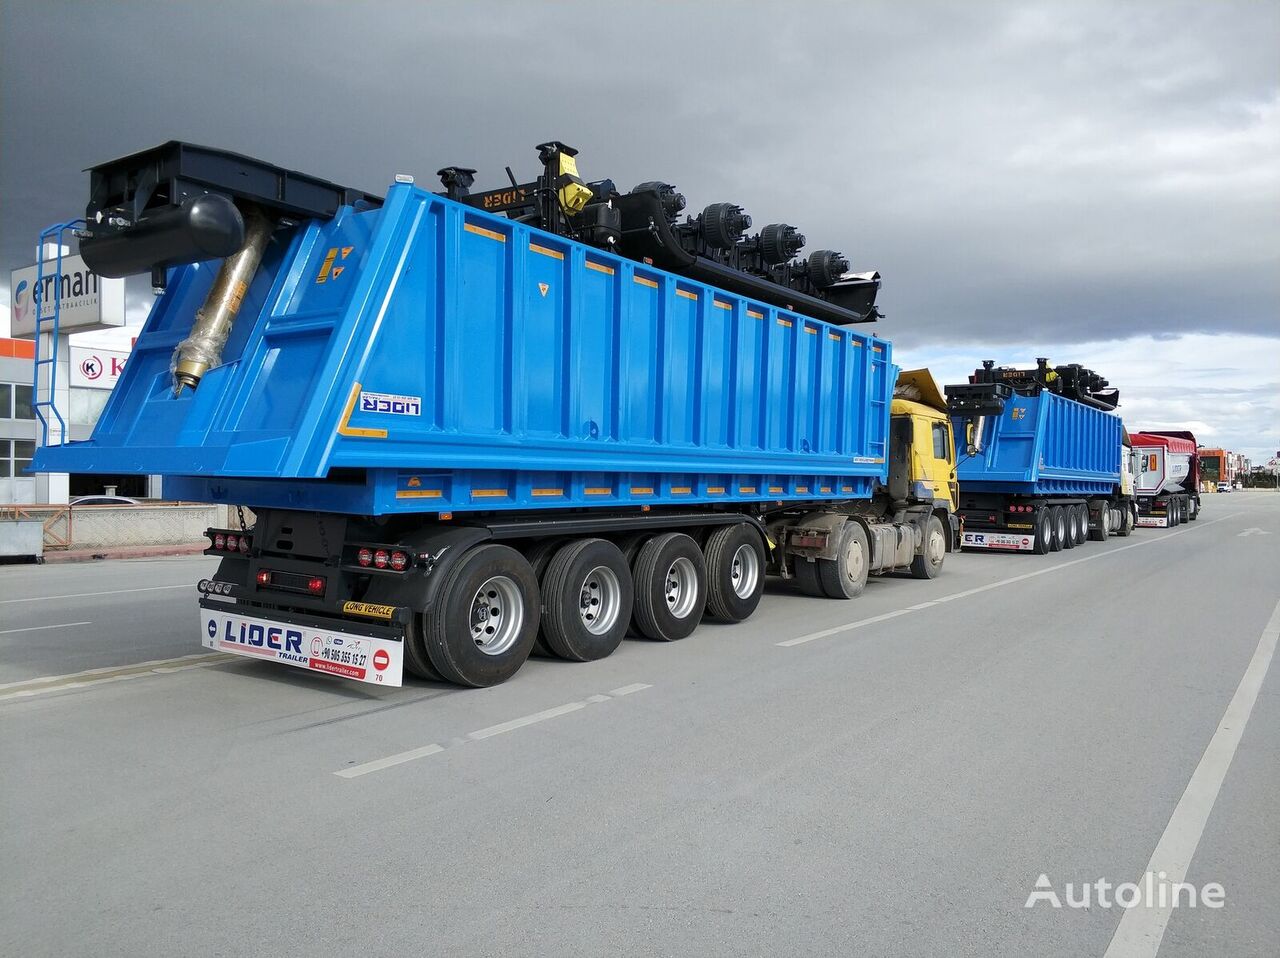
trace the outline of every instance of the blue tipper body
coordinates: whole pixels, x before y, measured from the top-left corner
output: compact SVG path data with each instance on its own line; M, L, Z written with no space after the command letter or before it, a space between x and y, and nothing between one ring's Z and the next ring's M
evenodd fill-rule
M217 261L171 269L167 291L158 299L90 440L40 450L34 467L40 471L163 474L169 498L364 514L691 503L866 498L887 475L886 447L895 374L888 342L715 289L456 203L404 183L391 187L383 207L305 223L272 244L248 290L220 364L196 388L173 397L170 356L190 329L218 268Z
M1000 416L986 417L983 426L983 449L974 456L965 456L962 447L957 472L962 491L1033 495L1108 495L1120 480L1121 439L1122 429L1120 417L1044 390L1034 396L1012 395ZM958 446L963 446L964 418L955 417L953 421Z

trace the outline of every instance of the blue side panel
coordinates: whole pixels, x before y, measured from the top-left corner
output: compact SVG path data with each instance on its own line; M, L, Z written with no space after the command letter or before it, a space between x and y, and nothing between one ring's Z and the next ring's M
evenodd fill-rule
M961 456L957 472L962 491L1033 495L1106 495L1119 483L1122 448L1122 426L1119 416L1043 391L1037 396L1014 395L1000 417L987 417L983 427L983 451L972 457ZM964 421L957 418L953 422L957 437L963 435Z
M172 396L169 366L174 349L188 333L216 272L217 263L177 268L138 338L137 347L90 440L39 451L37 470L161 473L174 496L266 506L302 494L318 508L362 513L867 497L886 476L889 411L895 376L889 343L706 286L398 184L378 211L353 212L277 234L248 292L222 359L195 390Z

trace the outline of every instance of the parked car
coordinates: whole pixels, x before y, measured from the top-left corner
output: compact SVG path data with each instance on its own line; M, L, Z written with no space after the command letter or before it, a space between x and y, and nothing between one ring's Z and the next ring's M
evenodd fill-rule
M1231 483L1224 481L1217 482L1217 492L1222 493L1232 491Z
M71 506L121 505L136 505L140 504L138 500L129 497L117 496L97 495L77 497L70 502Z

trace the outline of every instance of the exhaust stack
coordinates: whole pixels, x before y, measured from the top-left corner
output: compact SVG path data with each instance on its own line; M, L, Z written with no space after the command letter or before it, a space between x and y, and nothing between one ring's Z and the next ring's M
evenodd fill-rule
M204 304L198 312L190 333L175 350L171 366L174 383L174 396L178 397L186 386L195 390L208 370L221 362L222 352L251 281L259 266L273 228L270 220L258 209L252 208L245 215L245 240L240 249L225 259L214 281Z

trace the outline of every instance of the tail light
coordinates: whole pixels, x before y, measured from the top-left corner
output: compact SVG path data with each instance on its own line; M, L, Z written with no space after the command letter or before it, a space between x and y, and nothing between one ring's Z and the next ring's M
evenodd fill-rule
M313 595L321 595L325 592L326 580L324 577L314 576L308 580L307 587L307 591Z
M381 569L385 569L389 563L389 555L387 551L379 548L374 554L373 562L375 567Z
M351 547L355 552L348 552L348 563L352 562L360 568L394 572L404 572L413 566L415 558L414 553L406 549L394 546L361 545Z
M234 552L239 550L239 536L235 535L226 535L226 550Z
M226 536L221 533L216 533L213 538L213 545L216 550L224 550L226 547Z
M271 584L272 578L272 574L270 570L266 569L261 569L256 576L256 580L259 586L267 586Z
M395 551L391 553L389 560L390 566L396 572L402 571L408 566L408 556L403 552L399 551Z
M209 529L205 532L213 551L223 553L234 553L245 554L249 553L252 545L252 536L247 532L237 532L230 530Z
M357 557L358 564L363 567L368 567L372 564L373 558L373 554L370 549L361 547L358 552Z

